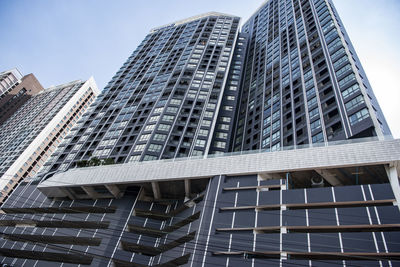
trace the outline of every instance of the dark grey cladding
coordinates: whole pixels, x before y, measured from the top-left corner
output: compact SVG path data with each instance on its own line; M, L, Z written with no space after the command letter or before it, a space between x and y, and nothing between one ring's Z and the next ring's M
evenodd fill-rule
M397 207L392 205L394 197L390 184L380 184L314 188L290 188L291 180L276 179L260 181L256 175L226 176L220 175L212 178L203 192L189 199L154 201L143 199L145 187L126 186L123 197L91 200L87 199L47 199L37 188L35 183L25 183L19 186L2 208L6 213L0 216L0 230L3 237L0 241L1 263L13 266L59 266L62 262L68 266L107 266L111 264L117 266L273 266L288 266L306 263L315 266L381 266L389 266L400 258L398 241L400 228L400 214Z

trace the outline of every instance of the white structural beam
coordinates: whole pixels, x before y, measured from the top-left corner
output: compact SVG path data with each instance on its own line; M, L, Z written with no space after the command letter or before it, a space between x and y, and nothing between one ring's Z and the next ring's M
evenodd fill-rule
M190 180L189 179L185 179L184 181L185 187L185 197L190 198L191 190Z
M110 185L105 185L105 186L110 193L116 198L118 198L122 195L120 190L116 185L108 184Z
M396 204L400 211L400 194L399 175L396 166L392 165L387 165L389 166L385 166L386 171L394 194L396 200Z
M97 193L92 187L88 186L82 186L81 188L87 193L90 198L95 199L99 198L100 194Z
M157 200L161 199L161 194L159 186L159 183L157 182L152 182L151 185L152 185L153 195L155 200Z
M69 198L72 200L74 200L77 198L69 192L67 188L59 188L59 190L60 190L62 194L64 194Z
M339 186L343 185L342 183L336 176L333 172L328 169L328 170L315 169L316 172L322 177L330 184L333 186Z
M260 180L265 180L280 179L284 179L286 178L285 174L279 173L258 173L258 175L257 179Z

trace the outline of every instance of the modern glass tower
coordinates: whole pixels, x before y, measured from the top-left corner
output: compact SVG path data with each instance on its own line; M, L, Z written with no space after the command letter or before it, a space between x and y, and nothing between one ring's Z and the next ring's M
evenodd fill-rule
M238 86L233 87L222 97L237 40L240 18L217 13L209 13L153 29L115 75L89 110L73 129L57 151L46 164L45 171L65 170L76 166L78 162L92 158L107 159L119 163L206 155L214 144L218 150L227 151L229 145L227 140L233 118ZM223 110L224 116L219 118L221 123L217 123L218 110ZM211 143L214 131L218 141Z
M284 1L270 0L259 8L243 26L243 32L249 34L249 42L243 79L234 147L234 151L259 149L276 150L283 146L292 146L370 136L390 135L390 131L354 49L332 2L323 0L309 1L292 0Z
M1 207L0 222L0 263L15 266L114 266L118 267L227 266L259 267L264 266L343 266L397 266L400 260L400 140L384 139L390 132L355 53L330 0L269 0L262 5L239 31L239 17L213 12L169 24L152 30L124 64L46 163L38 176L19 185ZM373 137L362 140L349 140L360 137Z

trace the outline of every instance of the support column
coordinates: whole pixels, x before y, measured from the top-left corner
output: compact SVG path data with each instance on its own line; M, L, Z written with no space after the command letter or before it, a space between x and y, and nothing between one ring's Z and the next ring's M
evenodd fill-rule
M161 194L158 182L151 182L153 193L154 199L157 200L161 199Z
M185 187L185 197L188 199L190 199L190 192L191 194L190 185L190 181L189 179L185 179L184 181Z
M341 186L343 185L339 179L337 178L335 174L328 170L324 170L316 169L314 170L330 184L333 186Z
M92 187L88 186L81 186L81 187L87 194L90 198L94 199L98 199L99 197L99 195Z
M72 200L78 199L76 197L69 192L67 188L60 187L59 190Z
M116 198L119 198L121 196L121 192L119 188L115 185L109 184L111 185L105 185L105 186L110 193Z
M395 205L397 205L400 212L400 189L399 178L396 166L392 165L388 165L390 166L385 166L386 171L395 197L396 201Z

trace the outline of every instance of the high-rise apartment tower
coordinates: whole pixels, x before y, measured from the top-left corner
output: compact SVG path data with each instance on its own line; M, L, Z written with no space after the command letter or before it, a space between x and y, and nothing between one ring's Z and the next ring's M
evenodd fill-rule
M6 71L0 73L0 125L13 115L20 107L34 95L44 89L42 86L33 74L29 74L24 76L18 71L19 70L15 68L10 70Z
M17 266L155 266L160 267L183 266L277 266L281 267L296 266L398 266L400 258L400 184L400 140L384 139L390 132L355 53L330 0L269 0L264 3L239 31L239 17L217 13L209 13L153 29L121 68L46 164L36 179L21 184L1 207L0 228L4 238L0 240L1 263Z
M237 97L238 86L231 86L224 92L230 67L233 60L235 45L243 46L245 41L238 40L239 18L217 13L210 13L153 29L107 85L95 102L84 115L46 165L45 171L64 170L74 167L81 161L96 157L100 159L111 159L115 162L119 163L204 155L213 150L228 151L228 136L232 130L232 125ZM237 65L237 72L241 72L241 65ZM233 81L237 80L236 75L231 75ZM213 133L216 141L212 143ZM245 46L240 53L244 54Z
M48 88L29 98L24 105L15 112L0 128L0 202L7 198L8 194L23 180L29 178L34 177L47 159L57 147L78 119L93 101L98 92L97 87L93 78L85 82L76 81L61 85Z
M276 150L283 146L293 146L305 144L371 136L390 135L390 131L359 60L341 21L331 1L320 0L312 1L288 0L290 1L268 1L255 12L242 28L243 32L249 34L249 43L244 71L234 146L234 151L259 149Z

